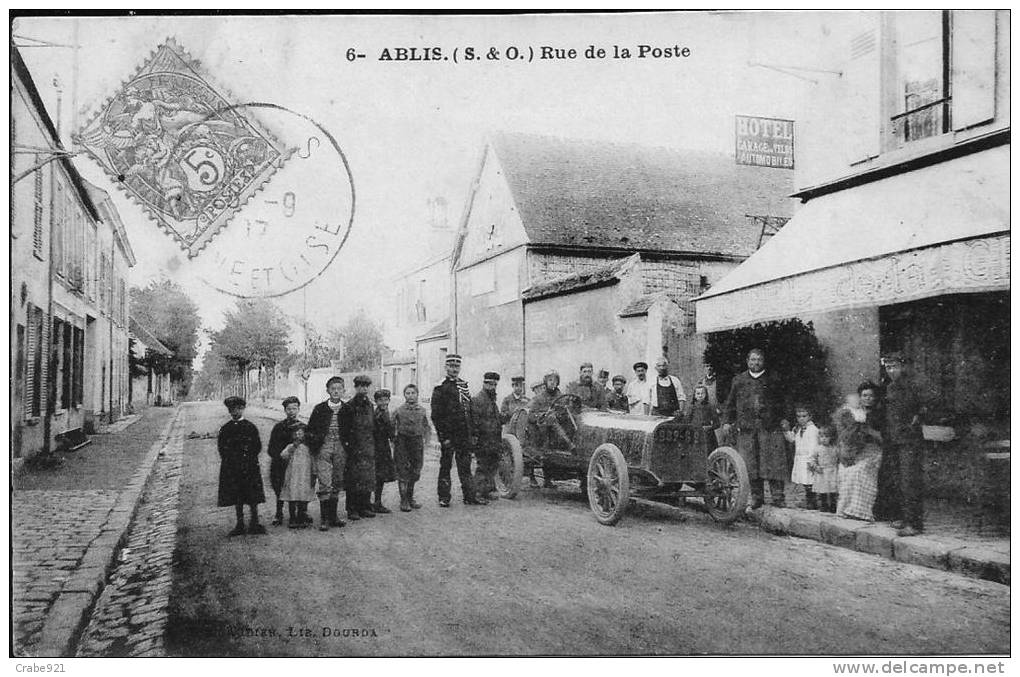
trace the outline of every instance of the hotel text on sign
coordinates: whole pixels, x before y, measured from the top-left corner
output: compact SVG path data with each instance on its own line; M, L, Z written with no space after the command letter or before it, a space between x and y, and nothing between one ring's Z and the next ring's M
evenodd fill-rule
M737 115L736 120L736 164L789 169L794 169L794 122L790 120L744 116Z

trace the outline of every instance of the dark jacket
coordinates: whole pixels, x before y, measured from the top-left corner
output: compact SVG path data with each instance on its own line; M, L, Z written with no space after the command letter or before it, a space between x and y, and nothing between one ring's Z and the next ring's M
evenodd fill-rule
M737 429L744 432L760 431L767 432L774 432L778 430L783 410L781 395L772 379L771 373L767 371L758 378L754 378L746 371L734 377L727 399L723 407L723 419L725 423L736 424Z
M566 388L566 392L580 397L582 404L588 407L603 410L607 408L606 395L606 391L604 387L595 380L588 384L583 384L578 380L568 384Z
M331 418L334 414L327 403L327 400L315 405L310 415L306 431L306 442L312 454L318 453L324 442L331 423ZM341 422L342 420L342 415L345 405L343 403L335 414Z
M923 403L914 384L905 377L888 383L884 395L884 402L886 438L890 443L899 444L921 441L922 437L919 425L911 425L915 416L920 417L923 411Z
M466 385L462 380L447 377L442 383L434 388L431 403L431 417L438 436L441 442L447 440L462 444L470 444L471 429L469 405L465 405L461 400L458 383Z
M479 445L488 445L499 444L502 438L502 431L501 418L494 395L490 394L483 390L472 397L470 409L471 413L472 435L476 438Z
M265 498L258 457L262 448L258 430L254 424L247 420L229 421L222 426L218 435L217 446L221 461L218 488L218 506L223 507L244 504L251 505L265 502Z
M289 419L284 419L275 424L271 431L270 437L267 446L267 452L273 463L282 462L281 454L283 450L291 441L292 434L290 430L291 425L296 422Z

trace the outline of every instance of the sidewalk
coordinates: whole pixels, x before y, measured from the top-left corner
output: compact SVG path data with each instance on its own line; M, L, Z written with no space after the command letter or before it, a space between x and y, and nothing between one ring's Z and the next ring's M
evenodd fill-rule
M930 501L926 506L926 528L924 533L910 537L899 537L888 523L863 521L837 517L833 514L797 508L775 508L768 506L750 515L751 522L772 533L805 538L921 566L951 571L965 575L1011 585L1009 527L999 528L982 525L976 512L961 507Z
M44 470L23 468L12 476L11 531L13 654L20 656L60 657L69 654L95 600L105 584L116 550L125 534L152 467L168 437L180 408L150 408L132 421L126 421L118 432L93 435L91 444L65 455L61 466Z

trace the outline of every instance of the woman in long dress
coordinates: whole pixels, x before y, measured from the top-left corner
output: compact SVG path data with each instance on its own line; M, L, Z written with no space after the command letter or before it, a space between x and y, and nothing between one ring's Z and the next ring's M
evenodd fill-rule
M848 405L836 413L835 420L839 438L838 499L836 512L837 516L870 521L874 521L873 508L878 493L878 474L882 456L882 437L879 431L875 411L878 389L876 385L866 381L858 387L857 402L848 401Z

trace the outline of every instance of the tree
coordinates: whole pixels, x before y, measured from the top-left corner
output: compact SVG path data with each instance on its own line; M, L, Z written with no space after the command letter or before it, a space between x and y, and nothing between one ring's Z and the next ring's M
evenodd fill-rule
M263 370L274 365L287 355L289 327L285 316L270 300L239 300L235 309L226 312L224 328L212 334L212 345L210 357L221 362L213 362L212 366L218 369L221 363L232 365L240 379L242 396L246 395L247 385L246 373L253 368L259 369L259 384L261 388Z
M145 358L150 361L149 366L169 372L172 381L177 383L182 395L187 394L192 378L192 365L197 353L198 335L201 323L197 304L174 282L165 279L151 282L145 289L132 288L130 292L131 300L131 314L137 322L146 328L174 354L170 357L154 354Z
M341 365L341 371L367 370L380 365L383 347L382 331L379 326L368 317L363 310L359 310L338 332L342 338L343 354Z
M823 420L836 404L826 363L826 351L817 340L812 323L805 324L798 318L787 319L708 334L704 360L715 371L719 401L724 401L734 376L746 369L746 355L754 347L765 350L767 367L778 385L785 406L784 415L793 420L792 407L799 402L810 405L817 421Z

